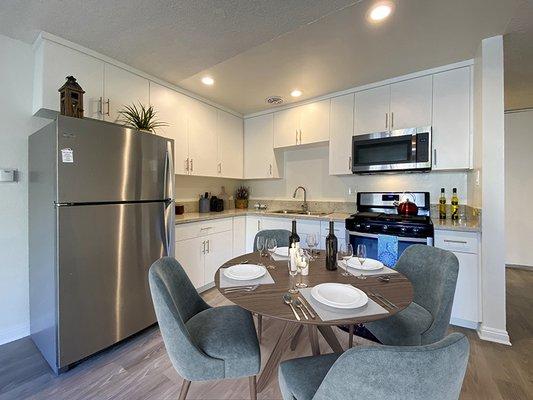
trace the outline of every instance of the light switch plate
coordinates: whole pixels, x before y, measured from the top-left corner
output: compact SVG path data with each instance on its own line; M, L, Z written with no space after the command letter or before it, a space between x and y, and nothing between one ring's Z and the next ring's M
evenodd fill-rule
M0 182L16 182L17 180L17 170L13 169L0 169Z

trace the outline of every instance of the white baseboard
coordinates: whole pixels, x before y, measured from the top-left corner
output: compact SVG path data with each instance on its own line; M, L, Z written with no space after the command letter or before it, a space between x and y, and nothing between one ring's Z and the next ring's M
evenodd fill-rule
M480 324L478 322L456 318L452 317L450 320L450 324L470 329L477 330L478 330Z
M30 329L29 324L20 324L0 330L0 345L16 340L29 335L30 333Z
M510 338L506 330L502 330L488 327L481 325L477 331L478 335L480 339L493 342L511 346Z

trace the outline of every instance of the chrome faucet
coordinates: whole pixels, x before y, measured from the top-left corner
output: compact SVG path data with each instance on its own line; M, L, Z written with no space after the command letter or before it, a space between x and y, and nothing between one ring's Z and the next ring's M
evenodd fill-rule
M293 194L293 198L296 198L297 193L299 189L302 189L304 195L303 204L301 205L303 212L307 213L309 211L309 207L307 202L307 198L306 189L302 186L298 186L295 190Z

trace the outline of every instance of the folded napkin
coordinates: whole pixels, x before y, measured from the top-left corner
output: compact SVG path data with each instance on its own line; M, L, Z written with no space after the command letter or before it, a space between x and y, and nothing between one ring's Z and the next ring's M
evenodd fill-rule
M369 276L376 275L393 274L398 273L398 272L386 266L385 265L382 269L376 270L371 270L367 271L358 269L352 267L348 267L348 272L349 272L355 275L360 275ZM347 265L345 261L343 260L339 260L337 264L341 269L346 269Z
M305 288L303 289L299 289L299 292L313 309L322 321L327 321L347 319L351 319L373 315L384 314L390 313L383 307L369 298L367 304L363 307L352 309L341 309L328 306L319 302L312 297L311 292L311 288Z
M378 234L378 260L382 262L385 266L390 267L394 267L398 259L398 237L388 235Z
M257 285L274 284L275 282L267 269L264 276L251 280L237 280L229 278L225 276L224 272L226 268L221 268L219 274L220 283L219 288L237 287L244 286Z
M291 258L289 256L285 256L279 255L275 253L271 253L272 260L275 261L287 261Z

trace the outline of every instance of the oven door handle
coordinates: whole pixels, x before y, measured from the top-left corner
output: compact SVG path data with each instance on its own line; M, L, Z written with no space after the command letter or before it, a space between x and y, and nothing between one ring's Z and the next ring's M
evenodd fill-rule
M428 238L424 238L402 237L398 236L398 241L427 244L428 242ZM365 233L361 232L352 231L348 231L348 234L352 236L357 236L362 237L373 238L377 239L378 238L378 234Z

